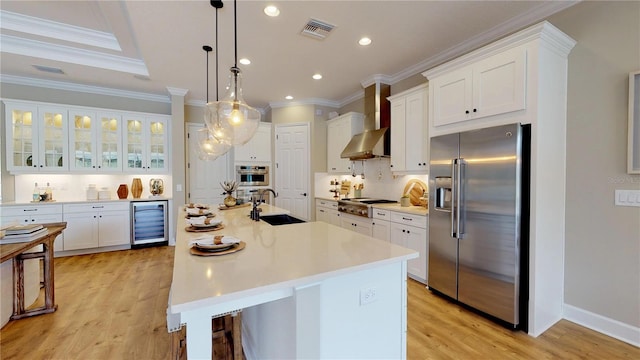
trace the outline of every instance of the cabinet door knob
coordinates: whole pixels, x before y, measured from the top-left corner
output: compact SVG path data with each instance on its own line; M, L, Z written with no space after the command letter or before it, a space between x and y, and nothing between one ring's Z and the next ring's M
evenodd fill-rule
M474 108L473 111L474 113L477 112L477 109Z
M465 113L468 114L470 113L469 110L466 110Z

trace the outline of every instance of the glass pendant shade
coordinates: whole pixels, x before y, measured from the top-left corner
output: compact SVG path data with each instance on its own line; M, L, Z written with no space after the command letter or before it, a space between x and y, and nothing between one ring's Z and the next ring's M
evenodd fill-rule
M227 142L233 145L242 145L248 142L253 136L257 130L260 122L261 115L259 111L245 103L242 97L242 90L241 86L242 76L240 70L236 67L232 67L227 88L227 92L221 101L213 102L207 104L205 112L205 121L210 131L215 138L223 142Z
M198 153L198 157L203 160L208 160L212 161L229 151L231 147L231 143L226 143L215 138L207 127L197 130L196 138L199 146L197 148Z

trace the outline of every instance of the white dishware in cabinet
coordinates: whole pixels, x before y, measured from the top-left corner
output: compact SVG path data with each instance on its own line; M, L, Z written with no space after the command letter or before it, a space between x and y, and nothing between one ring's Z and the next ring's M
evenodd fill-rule
M169 121L170 117L162 115L146 116L124 114L123 117L123 146L124 152L123 171L133 173L167 173L169 170L169 151L168 147L169 129Z
M89 109L75 109L69 111L70 120L69 129L70 159L69 164L71 172L110 173L122 172L122 124L121 115L114 113L96 112Z
M121 203L117 202L109 203L65 204L63 210L63 218L67 223L67 227L65 231L65 242L64 251L75 250L130 244L130 227L129 204L128 202Z
M11 173L32 173L37 172L58 173L69 171L68 156L67 109L48 105L38 105L30 102L12 101L4 101L5 105L6 147L6 154L7 170Z

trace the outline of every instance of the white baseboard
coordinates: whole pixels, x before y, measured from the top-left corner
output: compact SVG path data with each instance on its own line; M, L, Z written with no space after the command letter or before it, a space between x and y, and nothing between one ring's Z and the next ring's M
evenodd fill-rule
M611 319L565 303L563 306L563 318L570 321L586 327L625 342L637 347L640 347L640 328L629 325L613 319Z

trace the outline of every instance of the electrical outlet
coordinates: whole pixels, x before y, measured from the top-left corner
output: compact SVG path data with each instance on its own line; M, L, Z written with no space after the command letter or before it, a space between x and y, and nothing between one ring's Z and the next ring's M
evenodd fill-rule
M376 287L368 287L360 290L360 305L363 305L371 303L377 300L377 291Z

